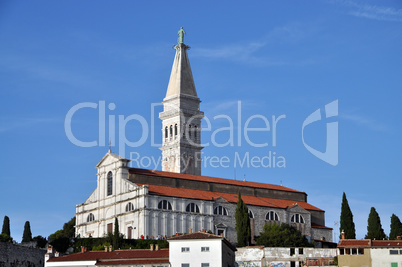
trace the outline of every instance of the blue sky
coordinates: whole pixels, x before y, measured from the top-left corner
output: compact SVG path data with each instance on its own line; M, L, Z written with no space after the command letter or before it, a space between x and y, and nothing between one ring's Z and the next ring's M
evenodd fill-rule
M1 171L0 217L9 216L11 221L11 235L21 242L24 222L29 219L33 235L47 236L62 227L75 213L75 205L84 202L96 186L96 165L108 149L108 140L113 140L112 150L129 158L132 151L143 158L156 159L160 156L159 145L151 142L151 132L158 143L161 139L160 106L151 110L151 103L160 103L165 95L175 52L172 48L177 41L177 32L182 25L186 31L185 43L192 47L188 52L202 111L211 122L211 130L202 133L202 142L212 141L212 135L222 145L231 136L229 131L215 132L228 126L228 121L213 116L228 115L234 122L234 144L221 147L212 144L203 149L204 156L229 157L229 166L216 168L208 163L202 171L203 175L279 184L306 192L310 203L326 211L326 225L332 227L339 220L342 192L346 192L354 217L358 238L363 238L366 232L368 212L373 205L379 213L385 233L389 234L390 216L394 213L402 219L401 172L402 129L401 125L402 43L402 3L398 1L258 1L247 4L241 1L211 1L186 2L144 1L0 1L0 105ZM318 108L324 118L304 128L304 141L316 150L325 151L326 123L338 122L338 164L334 166L319 159L307 150L302 141L302 126L305 119ZM84 141L99 141L99 108L104 102L106 123L105 142L92 147L75 146L66 136L65 119L70 109L81 103L98 104L97 108L82 108L74 114L71 125L75 138ZM247 142L243 133L246 120L256 114L267 119L272 127L272 116L287 116L277 123L275 147L272 141L274 131L251 132L248 137L255 143L268 143L268 147L256 147ZM145 136L145 142L136 147L119 146L118 136L125 136L133 142L140 140L145 128L138 120L128 122L123 132L119 127L109 135L110 118L114 118L116 122L133 114L153 127ZM285 160L285 167L269 167L235 166L236 156L242 159L247 155L261 159L270 153ZM327 119L323 112L325 105L338 99L338 115ZM262 119L253 119L248 127L262 128L264 124ZM241 120L237 117L241 104Z

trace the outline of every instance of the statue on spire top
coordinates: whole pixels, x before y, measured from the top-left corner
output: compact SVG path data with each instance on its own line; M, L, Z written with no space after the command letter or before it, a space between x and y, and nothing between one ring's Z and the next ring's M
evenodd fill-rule
M179 35L178 40L178 44L183 44L184 42L184 36L186 33L183 28L182 26L178 32L178 37Z

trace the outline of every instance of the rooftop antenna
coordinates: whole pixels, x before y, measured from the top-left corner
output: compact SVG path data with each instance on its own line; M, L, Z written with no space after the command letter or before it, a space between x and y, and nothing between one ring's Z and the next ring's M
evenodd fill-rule
M111 140L109 140L109 152L113 152L111 150Z
M282 186L283 186L282 181L281 179L280 184Z
M243 180L245 183L246 179L246 175L244 173L244 180Z
M234 168L234 180L236 180L236 168Z

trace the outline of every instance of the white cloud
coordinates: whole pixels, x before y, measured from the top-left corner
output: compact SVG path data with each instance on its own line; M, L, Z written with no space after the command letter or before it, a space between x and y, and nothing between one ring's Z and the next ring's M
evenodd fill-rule
M395 21L402 22L402 9L397 9L390 7L378 6L374 5L364 4L357 3L353 1L336 1L336 3L340 3L345 6L350 8L351 10L348 11L348 14L352 15L352 16L364 18L377 20L384 21Z
M226 60L243 63L256 66L272 66L295 65L301 65L312 64L313 60L300 60L296 61L293 59L290 60L273 58L276 55L266 56L266 53L262 53L261 50L268 47L272 44L274 45L297 42L301 39L304 38L306 33L300 29L298 25L287 26L279 27L274 29L264 36L247 42L227 44L216 48L193 48L192 57L202 57L215 60Z

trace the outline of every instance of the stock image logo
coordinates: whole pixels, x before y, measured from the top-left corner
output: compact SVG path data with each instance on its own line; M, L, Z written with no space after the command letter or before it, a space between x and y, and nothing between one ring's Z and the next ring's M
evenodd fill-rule
M164 149L169 147L177 150L183 143L194 149L177 155L165 153L157 157L129 151L129 157L132 167L169 170L186 169L190 167L198 169L210 167L215 168L286 168L286 157L273 150L266 150L267 146L273 149L278 146L277 131L281 121L287 119L285 114L268 117L260 114L256 114L246 117L242 113L242 102L237 100L236 115L232 116L221 114L210 117L198 114L191 117L185 116L178 106L152 102L150 119L139 114L123 115L107 114L116 109L116 105L102 100L97 103L85 102L74 105L66 114L64 126L66 135L70 142L79 147L107 147L107 136L111 147L118 143L118 155L125 157L127 148L137 148L144 145L149 141L151 147ZM325 105L324 109L319 108L309 115L302 123L301 134L302 143L309 152L319 159L333 166L338 165L338 121L326 122L326 148L323 152L310 146L305 139L305 128L322 120L338 116L338 99ZM93 109L98 118L98 136L94 137L92 141L82 141L77 138L72 128L72 122L82 109ZM200 151L204 148L212 146L216 149L247 146L258 152L265 148L263 155L254 155L248 151L243 153L232 150L223 156L211 155ZM167 126L154 119L158 114L157 109L162 106L166 109L167 105L169 113L173 113L180 117L180 121L186 121L185 125L176 124ZM139 139L134 141L127 140L127 124L134 121L138 126ZM262 139L252 139L253 133L263 133L266 137ZM209 132L210 136L206 142L201 143L201 134ZM156 137L156 132L162 128L162 137ZM250 127L254 122L258 122L260 127ZM199 122L202 118L206 126L201 127ZM218 120L220 125L225 122L228 126L216 126ZM226 137L222 139L217 138L218 134ZM161 116L167 113L158 113L162 120Z
M317 109L305 119L302 125L302 140L303 144L308 151L316 157L329 164L333 166L338 166L338 121L330 122L326 122L326 148L324 152L315 149L306 143L304 137L304 130L307 126L319 121L323 119L321 115L321 109ZM333 102L326 104L323 111L325 115L325 119L338 116L338 100L333 101Z

